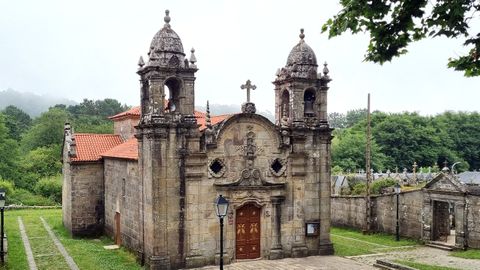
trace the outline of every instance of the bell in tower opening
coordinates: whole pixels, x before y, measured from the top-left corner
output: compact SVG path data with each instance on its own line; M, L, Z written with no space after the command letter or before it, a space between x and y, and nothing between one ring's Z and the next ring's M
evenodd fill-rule
M304 96L304 116L307 117L311 117L315 116L314 106L315 98L315 94L313 90L309 89L310 90L306 90Z

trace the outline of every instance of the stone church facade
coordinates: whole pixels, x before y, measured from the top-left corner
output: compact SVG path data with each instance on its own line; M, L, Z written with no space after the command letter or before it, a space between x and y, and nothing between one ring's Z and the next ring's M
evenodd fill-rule
M116 242L137 253L138 257L152 269L172 269L201 266L216 263L219 257L219 222L214 210L214 199L221 194L229 200L230 205L225 222L224 257L226 261L257 258L274 259L334 253L330 238L330 158L331 130L327 121L327 91L330 80L326 63L319 74L315 53L304 41L305 35L301 29L300 40L287 57L287 65L278 71L274 80L275 102L275 123L256 113L255 105L250 99L250 91L256 88L249 80L242 86L248 96L240 114L211 116L208 109L205 114L194 110L196 61L193 48L187 60L180 37L171 29L168 11L164 26L153 38L146 63L140 58L138 73L140 77L140 107L111 117L115 126L115 134L109 135L74 133L70 125L66 124L63 157L64 166L63 211L63 223L75 235L93 235L105 233L113 237Z

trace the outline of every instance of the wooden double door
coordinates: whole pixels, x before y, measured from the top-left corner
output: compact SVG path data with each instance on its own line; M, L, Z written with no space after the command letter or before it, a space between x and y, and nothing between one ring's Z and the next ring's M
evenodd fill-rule
M261 208L256 206L252 204L248 204L236 210L236 259L252 259L260 257L260 237L261 233L260 228L260 218Z

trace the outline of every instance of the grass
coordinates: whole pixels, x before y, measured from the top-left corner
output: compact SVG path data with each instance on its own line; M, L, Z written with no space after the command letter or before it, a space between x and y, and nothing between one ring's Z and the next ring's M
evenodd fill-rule
M105 237L98 239L76 239L72 238L62 225L61 213L61 209L31 209L27 210L14 210L6 211L5 216L5 227L8 239L8 258L7 265L0 269L28 269L28 265L18 226L17 216L21 216L26 229L36 264L39 270L46 269L69 269L63 257L57 249L41 222L40 217L45 219L80 269L121 269L132 270L143 269L140 265L136 263L135 256L123 248L115 250L105 250L102 246L114 244L109 238Z
M480 249L469 249L465 251L454 251L450 253L451 256L463 258L468 259L475 259L480 260Z
M383 233L378 233L365 235L358 230L345 228L331 227L331 238L334 245L335 255L340 256L353 256L383 252L391 251L400 247L410 246L414 246L418 244L418 242L414 240L403 238L399 241L395 241L395 236Z
M395 262L400 264L404 265L420 270L461 270L457 268L446 267L437 265L432 265L420 263L408 260L395 260Z

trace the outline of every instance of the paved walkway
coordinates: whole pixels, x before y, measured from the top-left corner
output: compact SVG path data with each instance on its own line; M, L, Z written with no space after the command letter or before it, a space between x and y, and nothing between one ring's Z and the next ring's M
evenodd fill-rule
M30 270L37 270L37 267L34 259L33 254L29 240L25 230L25 227L21 218L22 217L17 217L18 222L21 235L22 241L23 242L27 257L27 259Z
M309 256L311 257L297 258L289 258L278 260L252 260L236 262L225 266L224 270L327 270L370 270L377 269L372 266L346 258L335 256ZM199 270L217 270L219 266L206 266L208 267L195 268Z
M62 254L71 270L79 270L78 266L76 264L73 259L68 253L64 247L53 232L48 224L44 219L45 218L41 217L40 218L46 230L54 242L57 248L60 252Z
M64 257L69 269L74 270L80 270L76 264L73 259L68 253L43 217L39 217L42 223L49 236L52 240L58 250ZM21 217L19 215L17 218L21 235L22 240L26 252L28 264L30 270L36 270L38 269L29 239L25 226ZM55 253L48 253L36 255L36 257L46 257L55 256ZM32 239L41 238L45 238L42 236L35 237L29 237Z

